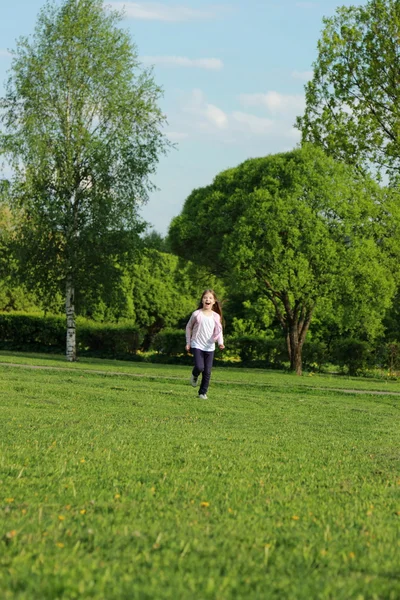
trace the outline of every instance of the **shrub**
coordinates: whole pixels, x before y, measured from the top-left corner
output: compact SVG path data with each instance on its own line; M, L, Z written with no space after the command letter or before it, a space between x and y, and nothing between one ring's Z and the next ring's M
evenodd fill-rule
M77 319L77 343L78 353L89 355L94 355L108 357L121 357L128 355L136 354L139 348L143 336L139 329L136 327L125 324L120 325L116 324L103 324Z
M381 366L387 368L391 374L400 371L400 343L396 341L390 341L392 342L383 343L378 346L377 353L377 357L379 362Z
M152 349L156 350L159 353L169 356L175 356L184 353L186 343L185 332L182 330L165 329L157 334L154 339L152 345Z
M50 352L64 351L65 347L65 339L66 335L65 324L65 319L57 316L46 316L18 313L4 313L0 315L0 346L2 349Z
M373 349L367 341L352 339L346 339L338 342L334 346L332 352L332 359L342 368L347 368L349 375L356 375L366 371L366 369L374 364L374 360Z
M325 343L320 341L311 341L305 343L303 347L302 355L303 367L314 368L321 370L322 367L330 361L328 349Z
M268 339L263 336L247 335L241 336L232 336L226 341L229 348L237 353L243 363L256 362L262 361L265 366L281 366L287 359L287 352L284 340L280 339Z
M65 318L60 316L46 316L16 313L5 313L0 315L0 348L10 350L65 353L66 330ZM108 357L121 357L136 354L140 345L142 335L138 328L126 324L120 325L101 324L77 318L77 346L78 354L94 355Z

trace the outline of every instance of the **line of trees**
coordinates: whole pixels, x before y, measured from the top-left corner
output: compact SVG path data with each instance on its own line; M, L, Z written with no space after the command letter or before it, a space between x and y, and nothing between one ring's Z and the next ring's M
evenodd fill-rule
M0 150L12 167L14 176L0 185L0 304L6 309L40 307L57 311L63 300L67 321L67 360L76 359L75 313L101 320L116 321L127 318L146 330L146 346L161 329L181 324L192 309L202 288L212 285L227 299L227 329L234 334L265 332L285 337L291 370L302 373L302 351L307 335L352 335L371 340L383 335L385 327L394 331L399 295L400 221L398 179L399 158L397 74L399 66L400 7L396 0L371 0L362 7L339 8L335 16L325 20L312 80L306 87L306 110L296 122L302 133L302 146L294 151L251 160L217 175L210 185L193 191L185 201L181 214L172 221L166 241L156 234L145 234L146 226L138 216L138 207L147 200L159 156L169 148L161 129L166 121L158 106L161 92L150 71L140 68L135 45L119 26L120 14L104 10L102 0L66 0L59 6L46 5L40 14L33 37L18 41L4 98L0 100Z

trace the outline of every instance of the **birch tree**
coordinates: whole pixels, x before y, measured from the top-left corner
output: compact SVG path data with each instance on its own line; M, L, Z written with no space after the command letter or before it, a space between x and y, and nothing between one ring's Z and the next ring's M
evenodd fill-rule
M47 3L39 14L35 31L31 37L18 39L4 96L0 104L1 133L0 149L13 169L11 201L22 211L19 234L24 275L41 292L44 300L62 289L67 320L67 360L75 360L75 299L88 290L117 276L123 261L131 256L140 223L138 208L147 198L152 186L151 181L160 153L166 151L168 144L162 132L165 119L158 105L161 92L150 71L140 68L136 47L127 32L120 28L121 14L103 9L102 0L64 0L61 4Z
M370 170L374 175L385 176L394 184L399 181L400 155L400 137L399 133L400 105L399 71L400 67L400 4L398 0L370 0L359 6L339 7L333 17L324 19L324 27L318 43L318 55L314 65L313 79L306 85L306 107L304 115L297 120L297 126L302 131L303 141L310 141L323 147L330 155L355 165L360 169Z

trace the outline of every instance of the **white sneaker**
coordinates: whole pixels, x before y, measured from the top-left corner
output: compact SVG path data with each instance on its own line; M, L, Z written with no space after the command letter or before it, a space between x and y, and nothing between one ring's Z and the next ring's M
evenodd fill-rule
M206 394L199 394L199 399L204 399L204 400L208 398Z
M193 387L197 387L198 383L197 384L198 380L198 377L196 377L192 374L190 378L190 383Z

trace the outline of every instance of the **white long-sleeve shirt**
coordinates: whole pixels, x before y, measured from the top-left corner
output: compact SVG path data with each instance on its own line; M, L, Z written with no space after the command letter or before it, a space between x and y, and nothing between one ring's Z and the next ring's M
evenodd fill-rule
M189 346L193 348L198 348L207 351L215 351L215 342L218 342L218 345L223 345L223 333L220 315L212 310L212 316L206 316L200 308L192 313L186 327L186 341Z

